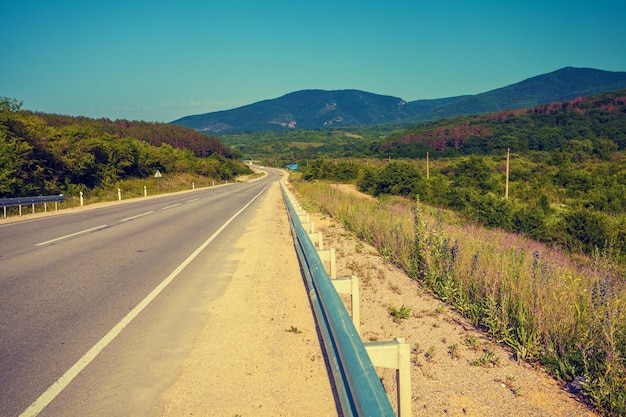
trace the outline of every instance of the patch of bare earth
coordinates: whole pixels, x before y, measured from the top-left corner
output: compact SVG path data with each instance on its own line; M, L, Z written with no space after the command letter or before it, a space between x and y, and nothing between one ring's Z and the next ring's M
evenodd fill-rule
M239 251L237 268L224 294L211 305L209 321L199 335L177 381L162 397L163 407L162 416L218 416L222 417L275 416L338 416L333 394L293 242L279 185L274 183L263 197L260 205L244 236L237 243Z
M360 278L361 306L361 336L364 342L392 340L396 337L404 337L411 346L412 406L414 416L598 416L564 387L539 368L514 360L512 351L492 342L460 315L435 298L398 268L384 261L373 247L363 243L332 219L313 213L309 213L318 230L324 234L324 245L337 249L337 265L339 278L354 275ZM395 399L395 370L377 369L390 398ZM411 310L408 318L394 323L389 312L390 306L399 309L403 306ZM358 193L354 188L342 186L337 188L345 192Z

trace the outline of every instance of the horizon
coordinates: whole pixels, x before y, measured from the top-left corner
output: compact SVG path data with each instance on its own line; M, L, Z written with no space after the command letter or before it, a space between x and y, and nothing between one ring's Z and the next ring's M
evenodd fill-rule
M172 4L155 4L143 1L87 4L70 0L48 3L29 0L0 5L0 37L12 50L0 74L0 95L23 102L23 109L73 116L167 122L187 116L229 110L303 90L356 90L413 101L479 94L569 67L626 72L626 58L621 41L626 38L626 27L621 20L626 11L626 4L612 0L596 4L574 4L560 0L544 4L537 1L500 4L485 0L469 4L457 3L394 1L384 3L351 1L292 4L278 0L261 4L244 0L236 4L222 0L207 3L190 0Z

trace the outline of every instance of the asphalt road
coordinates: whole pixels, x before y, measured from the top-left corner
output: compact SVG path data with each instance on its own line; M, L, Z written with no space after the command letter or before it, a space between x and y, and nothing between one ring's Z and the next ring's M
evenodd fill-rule
M280 178L274 171L265 178L255 182L234 184L124 203L100 208L0 224L0 416L155 416L159 411L159 396L175 379L196 335L206 321L207 307L224 289L236 265L237 248L233 245L242 234L268 184Z

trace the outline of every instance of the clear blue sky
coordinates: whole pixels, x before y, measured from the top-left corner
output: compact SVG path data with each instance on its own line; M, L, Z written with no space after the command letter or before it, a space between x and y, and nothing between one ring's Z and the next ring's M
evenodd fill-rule
M0 3L0 39L3 51L0 66L0 95L21 100L25 109L71 115L168 122L184 116L229 109L305 89L355 89L412 100L481 93L568 66L626 72L626 0L571 1L551 0L501 1L390 0L380 1L293 1L209 0L135 1L5 0Z

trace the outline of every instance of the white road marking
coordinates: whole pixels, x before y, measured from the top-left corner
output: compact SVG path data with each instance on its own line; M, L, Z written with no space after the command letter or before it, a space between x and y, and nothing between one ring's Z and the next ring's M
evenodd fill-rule
M161 208L161 210L166 210L171 208L176 207L181 205L181 203L177 203L175 204Z
M189 203L199 200L199 198L193 198L195 199L187 200L186 203Z
M133 216L120 220L120 222L125 222L131 220L147 215L154 213L154 211L150 211L137 215Z
M106 228L109 226L107 225L101 225L96 227L84 230L67 235L63 236L43 242L41 242L34 245L37 246L41 246L59 241L65 239L76 236L82 234L91 232Z
M249 206L268 188L270 184L268 184L244 206L229 219L208 239L200 246L132 310L85 354L29 406L19 417L35 417L62 392L83 369L89 365L104 348L114 340L121 331L171 283L183 270L194 259L239 215Z

